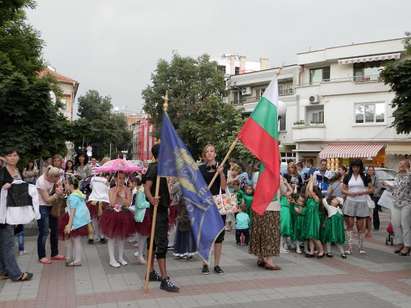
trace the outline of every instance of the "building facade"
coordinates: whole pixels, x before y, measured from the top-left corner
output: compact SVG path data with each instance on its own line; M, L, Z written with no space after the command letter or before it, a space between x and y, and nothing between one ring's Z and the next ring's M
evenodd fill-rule
M337 168L339 164L348 164L350 159L356 157L364 159L370 164L395 168L400 158L411 153L411 135L399 135L391 125L393 120L391 104L394 94L382 81L379 76L380 71L387 62L404 57L403 38L333 47L313 51L297 53L297 64L283 68L278 78L280 99L287 104L286 118L280 126L282 146L280 148L283 155L288 158L291 149L293 159L299 160L324 158L329 160L330 167ZM260 87L264 88L279 69L278 68L230 77L228 84L230 90L229 101L243 107L246 114L252 110L262 93Z
M138 119L131 125L132 129L132 158L135 160L147 161L152 158L151 149L156 142L154 126L151 123L147 115L140 115L142 116Z
M63 105L62 111L64 115L68 120L72 121L74 117L74 108L75 100L79 86L79 82L75 80L63 75L59 73L52 67L48 67L39 73L40 77L46 76L50 76L56 79L58 83L60 89L62 93L60 100ZM54 93L52 94L54 101L56 98Z
M217 62L218 68L224 75L224 76L228 77L232 75L237 75L257 71L267 69L269 68L269 60L266 58L260 58L259 61L249 61L246 56L242 56L237 54L224 54L219 58L213 60Z

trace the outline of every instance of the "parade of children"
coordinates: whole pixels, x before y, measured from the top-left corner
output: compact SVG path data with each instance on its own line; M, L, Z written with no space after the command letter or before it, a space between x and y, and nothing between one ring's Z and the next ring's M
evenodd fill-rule
M145 265L150 262L149 281L160 281L160 288L169 292L178 292L179 288L170 278L166 268L166 255L171 253L178 262L185 261L198 262L205 261L198 257L195 235L191 227L192 221L181 192L179 178L161 178L158 199L156 195L156 159L159 149L157 144L153 149L153 160L148 169L132 166L129 161L122 159L108 160L100 167L96 165L88 178L80 178L89 169L82 154L76 171L70 159L60 169L50 166L46 169L37 187L40 195L40 214L50 210L45 204L53 204L53 199L64 198L65 202L64 214L58 220L58 233L66 248L64 259L67 267L80 267L84 258L84 250L82 243L87 241L91 226L95 245L107 245L107 262L114 270L124 266ZM373 220L373 211L369 209L369 196L374 190L375 178L371 184L361 160L353 160L348 169L341 165L329 179L330 170L326 169L323 161L319 172L304 173L305 168L292 162L288 164L287 173L280 177L282 191L275 200L279 205L279 252L283 254L295 252L297 257L317 258L338 256L345 260L353 251L353 237L358 236L359 256L366 254L364 239L366 220ZM251 249L252 225L254 215L253 204L255 185L254 163L250 163L249 174L233 159L225 181L224 167L215 162L215 148L210 144L205 150L205 161L199 166L209 183L216 172L221 177L213 189L214 196L227 190L229 196L235 196L237 205L226 217L225 231L235 230L229 236L234 240L238 249ZM153 260L148 260L148 253L154 206L158 207L154 237L153 255L157 258L160 272L154 271ZM224 256L220 256L223 233L217 239L214 271L218 274L224 273L220 266L220 262L224 263ZM24 224L12 228L18 238L20 255L24 255ZM48 233L41 233L39 260L44 265L52 263L45 255L44 246ZM176 210L176 233L171 240L169 229L171 208ZM17 269L12 279L32 279L32 273L22 273ZM55 238L52 243L52 261L59 261ZM126 256L131 240L137 249ZM2 178L4 190L14 181L12 177L6 182ZM87 180L87 194L79 190ZM208 264L203 263L202 273L208 274ZM60 170L66 170L62 182ZM328 192L323 186L329 182ZM12 176L19 180L16 171ZM9 168L0 170L12 170L12 162ZM30 165L30 169L42 169ZM50 215L52 224L55 218ZM33 182L31 174L28 181ZM277 265L270 268L280 269ZM8 269L1 268L5 273ZM131 169L124 168L125 164Z

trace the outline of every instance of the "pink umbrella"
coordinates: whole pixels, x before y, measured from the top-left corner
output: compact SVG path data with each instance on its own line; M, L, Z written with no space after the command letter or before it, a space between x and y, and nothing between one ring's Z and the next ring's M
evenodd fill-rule
M116 160L111 160L107 162L102 166L95 169L96 174L97 173L114 173L118 172L129 173L140 172L144 169L142 167L134 164L130 161L129 161L122 159L114 159Z

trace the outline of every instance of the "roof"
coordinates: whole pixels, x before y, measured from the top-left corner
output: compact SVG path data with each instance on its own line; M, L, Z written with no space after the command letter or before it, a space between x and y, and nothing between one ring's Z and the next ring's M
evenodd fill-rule
M297 53L297 55L315 52L320 51L325 51L323 50L338 48L352 46L368 44L372 43L387 42L391 41L402 40L406 39L406 37L399 37L401 38L396 38L380 40L364 42L347 44L339 45L330 47L322 48L311 50L300 52Z
M58 81L63 83L74 84L79 84L79 82L73 79L58 73L55 71L47 67L41 71L40 70L39 76L42 77L49 75L53 77Z

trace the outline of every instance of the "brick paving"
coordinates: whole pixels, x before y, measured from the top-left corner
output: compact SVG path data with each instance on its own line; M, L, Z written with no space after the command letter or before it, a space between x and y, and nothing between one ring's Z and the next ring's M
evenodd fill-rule
M222 266L225 271L224 275L211 274L207 276L200 275L201 262L198 258L191 261L177 261L170 255L168 263L169 272L181 288L180 294L171 294L161 291L158 283L151 283L149 293L145 295L142 290L145 266L137 264L133 256L134 248L129 244L125 252L130 264L117 270L108 266L107 245L96 244L91 246L84 243L83 267L71 268L65 267L63 262L55 262L47 267L37 263L35 237L26 237L26 248L28 254L18 257L18 261L22 268L32 272L36 275L33 281L22 283L14 283L10 281L0 281L0 308L12 307L67 308L81 307L85 308L106 307L211 307L219 308L234 307L251 307L260 308L277 306L282 307L330 307L343 308L362 307L385 308L396 307L411 308L411 258L398 256L392 253L392 247L385 245L385 228L381 231L373 234L373 238L366 242L367 256L359 255L357 251L346 260L339 258L309 259L293 253L283 254L274 261L282 267L281 271L271 272L258 268L255 263L255 258L247 253L247 248L235 246L233 233L227 235L223 250ZM382 220L386 224L388 217L385 213Z

